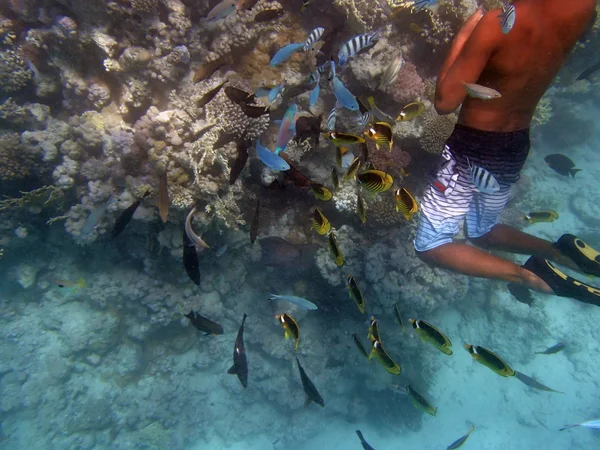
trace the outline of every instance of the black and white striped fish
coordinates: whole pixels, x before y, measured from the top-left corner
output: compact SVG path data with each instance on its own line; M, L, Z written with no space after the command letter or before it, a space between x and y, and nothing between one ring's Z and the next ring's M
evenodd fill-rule
M470 173L470 180L477 188L481 193L485 193L490 194L499 191L500 187L498 182L494 176L489 172L483 168L479 166L473 164L467 159Z
M364 49L368 47L373 45L379 39L379 35L382 30L377 30L371 33L368 33L355 36L343 45L338 54L338 64L340 67L344 65L349 58L354 56Z
M337 109L334 107L330 112L327 118L326 125L326 129L329 131L333 131L335 130L336 122L336 115Z
M367 125L371 121L373 117L373 113L371 111L367 111L364 113L357 111L356 114L355 123L359 125L363 126Z
M321 75L326 71L330 64L331 63L327 62L317 67L310 75L308 79L308 83L311 84L315 83L319 78L320 80L320 75Z
M516 13L515 6L511 4L502 8L502 13L498 16L502 29L503 34L508 34L513 27L515 22L516 17Z
M324 32L324 28L322 27L317 27L311 32L306 41L304 47L304 51L306 52L312 49L316 43L320 39Z

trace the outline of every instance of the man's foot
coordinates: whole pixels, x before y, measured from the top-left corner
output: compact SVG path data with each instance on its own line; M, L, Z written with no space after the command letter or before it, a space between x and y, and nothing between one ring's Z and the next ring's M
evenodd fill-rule
M600 277L600 253L572 234L564 234L552 245L577 264L581 271L586 274Z
M555 267L553 264L546 260L532 255L522 267L536 275L548 285L557 296L568 297L584 302L600 306L600 289L594 287L581 282L567 275Z

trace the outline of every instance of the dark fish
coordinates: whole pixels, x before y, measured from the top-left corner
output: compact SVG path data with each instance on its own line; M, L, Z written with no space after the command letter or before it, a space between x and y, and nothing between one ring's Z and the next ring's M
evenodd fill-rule
M312 401L318 404L322 407L324 407L324 401L316 388L312 382L308 377L304 370L300 364L298 359L296 356L297 365L299 370L304 391L307 396L307 405Z
M566 347L566 344L562 343L558 343L541 352L536 352L536 354L541 354L546 355L559 353L561 351Z
M257 105L251 105L243 102L238 104L243 112L247 117L253 118L257 118L261 116L269 113L269 108L265 106Z
M200 285L200 278L199 263L197 254L195 246L188 236L184 229L183 236L183 261L186 272L189 277L196 285Z
M123 211L119 217L118 217L112 230L112 237L114 238L121 234L132 218L135 212L143 200L149 195L149 191L146 191L142 198L138 199L131 205Z
M366 142L365 142L361 144L360 143L363 160L365 162L369 161L369 155L368 146Z
M251 242L253 245L256 240L259 230L259 215L260 201L258 198L255 211L255 214L252 221L250 231L250 236Z
M284 178L290 182L297 187L309 187L311 184L311 180L307 177L300 171L291 164L289 162L286 155L283 153L278 154L287 162L290 167L290 169L284 172Z
M212 74L229 62L226 58L221 58L216 60L205 63L199 66L194 74L193 81L195 83L202 81L212 76Z
M254 22L260 23L261 22L269 21L277 19L284 15L284 10L280 8L276 9L264 10L258 13L254 18Z
M236 138L232 135L227 133L221 133L219 137L215 142L213 145L213 150L215 150L223 147L231 142L235 141Z
M259 0L240 0L237 5L237 9L240 10L251 10L255 5L258 1Z
M352 336L356 346L361 354L368 360L369 360L369 355L359 338L356 334L353 334Z
M458 439L448 446L446 450L455 450L461 447L466 441L474 430L475 428L473 425L470 430L464 435L460 438Z
M533 298L531 293L529 289L528 289L522 285L518 284L511 283L506 286L512 295L516 300L529 306L531 306L533 302Z
M520 381L529 386L533 388L550 392L554 392L564 394L563 392L555 390L544 385L540 383L534 379L522 373L515 371L515 375Z
M355 430L356 433L361 442L361 444L364 450L376 450L370 445L369 445L363 436L362 432L359 430Z
M229 80L225 80L214 88L205 93L200 99L197 104L198 107L203 107L216 97L215 96L219 93L222 88L228 81Z
M594 73L600 69L600 62L597 62L597 63L588 68L581 73L576 79L578 81L582 80L587 79Z
M414 406L418 409L431 415L431 416L435 416L437 412L437 407L432 405L421 395L416 391L409 385L406 386L406 391Z
M185 314L185 317L189 318L194 327L198 330L203 332L207 334L218 335L223 334L223 329L221 325L206 318L201 315L197 312L190 310L190 314Z
M273 236L259 240L262 250L261 263L266 266L280 268L284 268L305 269L312 266L313 262L314 250L318 247L314 245L295 245L279 237Z
M551 154L544 158L549 167L559 174L565 176L570 176L574 178L577 172L581 171L581 169L576 169L575 164L572 160L565 156L561 154Z
M317 148L319 144L321 129L322 114L317 117L303 116L299 117L296 121L296 132L295 141L298 142L304 141L310 138L312 148Z
M230 101L236 104L247 103L255 103L256 98L255 98L254 94L233 86L226 86L224 90L226 94Z
M229 182L231 186L235 183L245 166L248 159L248 149L251 145L251 142L243 140L239 140L236 145L237 149L237 156L231 165Z
M228 374L236 374L244 388L247 388L248 374L248 369L245 348L243 339L244 325L247 315L244 314L242 323L238 331L233 354L233 366L228 370Z
M393 308L396 318L401 328L404 333L404 326L401 314L398 307L397 303L394 303Z

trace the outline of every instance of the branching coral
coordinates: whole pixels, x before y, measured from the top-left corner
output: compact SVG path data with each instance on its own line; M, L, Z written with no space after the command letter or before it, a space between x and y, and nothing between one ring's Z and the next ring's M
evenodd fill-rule
M24 88L30 81L32 77L32 72L28 70L26 64L17 53L16 50L8 49L6 50L0 51L0 91L8 93L16 92Z

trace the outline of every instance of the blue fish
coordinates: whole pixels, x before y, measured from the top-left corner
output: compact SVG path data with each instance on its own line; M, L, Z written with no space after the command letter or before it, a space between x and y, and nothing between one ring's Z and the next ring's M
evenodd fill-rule
M413 4L412 6L418 11L420 11L427 8L435 12L436 12L437 8L439 7L438 0L416 0Z
M338 63L340 67L344 65L349 58L354 56L364 49L373 45L378 40L381 29L376 31L371 33L358 35L354 37L345 43L340 50L338 54Z
M285 87L286 81L284 80L281 84L274 87L270 90L268 94L268 98L269 104L273 102L277 97L283 89Z
M262 145L259 140L256 143L256 148L257 154L260 160L270 169L277 171L285 171L290 170L289 164L282 158Z
M295 125L298 113L298 107L296 104L292 104L287 109L281 122L279 130L274 153L277 155L284 150L291 139L296 133L296 127Z
M497 17L499 18L503 34L508 34L513 27L515 22L516 17L516 13L515 6L511 4L502 8L502 13Z
M260 87L255 89L254 92L255 96L258 98L268 97L272 89L273 89L278 86L269 87L271 86L262 86Z
M315 105L318 99L320 92L320 74L317 70L317 80L316 85L313 89L310 95L309 104L311 108Z
M207 17L207 22L212 22L223 19L227 17L235 11L237 7L237 2L232 0L223 0L210 10Z
M270 62L270 66L274 67L282 63L291 57L293 53L300 50L304 48L305 43L293 43L287 45L279 50L273 57Z
M357 100L355 96L350 92L336 75L335 67L335 63L331 60L332 76L332 89L339 105L344 107L352 111L359 111L359 105Z

